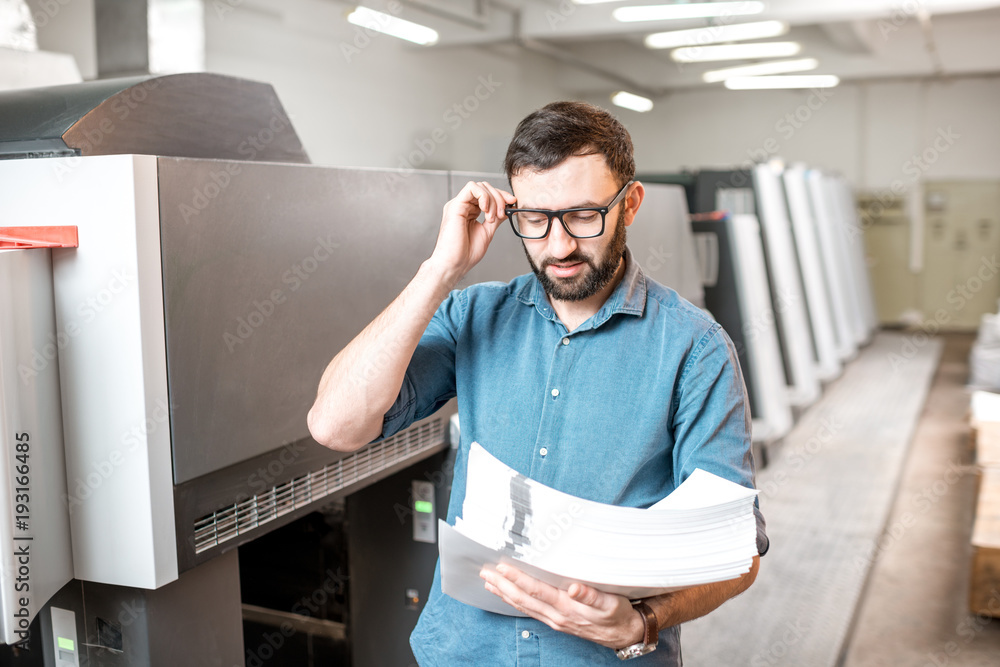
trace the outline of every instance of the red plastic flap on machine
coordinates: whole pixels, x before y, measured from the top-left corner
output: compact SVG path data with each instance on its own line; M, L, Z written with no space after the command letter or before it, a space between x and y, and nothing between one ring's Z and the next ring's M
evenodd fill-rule
M0 227L0 249L60 248L78 247L78 226L29 226L27 227Z

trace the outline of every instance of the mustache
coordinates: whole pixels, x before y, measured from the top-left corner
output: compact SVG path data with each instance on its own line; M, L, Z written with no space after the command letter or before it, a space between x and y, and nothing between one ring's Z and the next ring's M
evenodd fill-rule
M560 264L572 264L581 262L593 266L592 258L578 251L576 251L561 259L547 258L549 259L544 260L541 267L543 270L549 266Z

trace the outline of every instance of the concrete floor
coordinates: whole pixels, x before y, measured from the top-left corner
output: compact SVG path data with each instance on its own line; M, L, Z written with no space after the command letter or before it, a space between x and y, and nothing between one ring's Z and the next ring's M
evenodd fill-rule
M922 339L917 347L904 332L882 331L848 363L839 377L825 386L823 396L800 416L791 432L768 448L769 462L756 476L761 507L772 546L761 562L760 574L750 590L703 618L684 624L681 632L685 663L693 667L743 666L760 667L837 667L877 554L876 546L890 515L913 438L925 406L943 348L941 341Z
M903 469L903 473L886 528L878 544L877 556L845 646L841 664L845 667L975 667L1000 666L1000 620L969 614L967 606L975 477L967 416L970 394L963 388L968 376L968 360L973 334L951 334L942 336L945 347Z

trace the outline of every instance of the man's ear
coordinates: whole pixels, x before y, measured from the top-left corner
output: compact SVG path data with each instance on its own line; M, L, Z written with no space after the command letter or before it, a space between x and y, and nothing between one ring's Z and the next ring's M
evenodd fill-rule
M631 187L630 192L623 201L624 207L623 206L624 225L630 226L634 220L636 212L638 211L639 207L645 196L645 189L641 182L636 181Z

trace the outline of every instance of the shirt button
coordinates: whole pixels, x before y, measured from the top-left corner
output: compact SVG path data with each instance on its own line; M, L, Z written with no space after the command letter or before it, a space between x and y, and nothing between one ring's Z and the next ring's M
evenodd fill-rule
M529 631L525 630L523 631L522 631L521 635L523 639L529 639L531 635Z
M551 394L553 397L557 397L559 394L559 390L557 389L552 389Z
M543 457L547 455L548 451L546 447L541 447L539 451L539 454Z
M562 339L562 343L565 347L565 345L569 345L570 341L571 340L567 337L565 337Z

